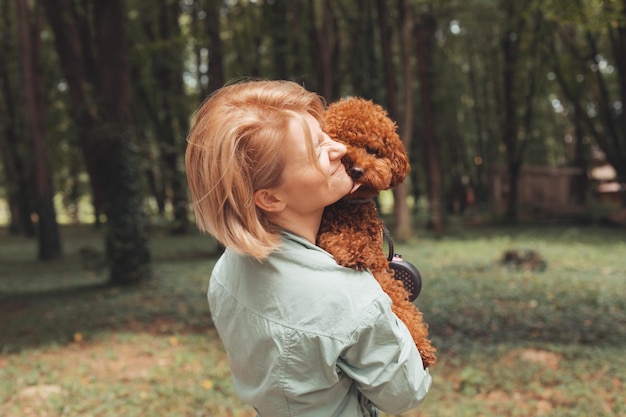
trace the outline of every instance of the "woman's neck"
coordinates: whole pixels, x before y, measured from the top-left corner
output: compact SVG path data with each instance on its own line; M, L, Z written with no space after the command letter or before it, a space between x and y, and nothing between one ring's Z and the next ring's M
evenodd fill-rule
M319 216L299 217L285 215L272 219L272 223L281 228L298 235L304 238L313 244L316 244L317 234L321 223L322 213L320 213Z

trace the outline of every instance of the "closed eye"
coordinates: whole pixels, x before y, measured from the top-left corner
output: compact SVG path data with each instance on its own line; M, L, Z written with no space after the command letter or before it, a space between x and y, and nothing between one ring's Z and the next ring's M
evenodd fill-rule
M377 153L378 153L376 149L371 147L367 147L366 150L367 153L371 155L377 155Z

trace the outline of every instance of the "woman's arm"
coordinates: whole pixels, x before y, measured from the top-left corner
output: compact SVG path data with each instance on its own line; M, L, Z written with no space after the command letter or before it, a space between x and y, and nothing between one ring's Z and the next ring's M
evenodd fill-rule
M342 352L338 366L354 380L360 392L368 398L377 408L388 413L402 413L419 405L424 399L432 383L432 379L428 371L424 369L421 358L407 328L392 312L390 300L386 296L380 298L373 303L366 316L355 332L352 344Z

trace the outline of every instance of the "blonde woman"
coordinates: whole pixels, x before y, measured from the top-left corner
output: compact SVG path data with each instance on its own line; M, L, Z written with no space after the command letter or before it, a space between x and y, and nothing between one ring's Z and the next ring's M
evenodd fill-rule
M423 368L420 356L407 329L392 313L390 300L369 272L360 272L338 266L331 255L314 245L324 208L359 187L346 172L340 160L347 150L343 145L332 141L319 126L325 105L319 96L290 81L247 81L223 87L208 98L197 111L188 139L186 168L198 228L216 237L226 248L213 270L209 283L208 298L213 321L227 353L236 392L242 400L252 405L260 417L304 416L343 417L374 416L379 409L389 413L402 413L420 404L431 387L431 375Z

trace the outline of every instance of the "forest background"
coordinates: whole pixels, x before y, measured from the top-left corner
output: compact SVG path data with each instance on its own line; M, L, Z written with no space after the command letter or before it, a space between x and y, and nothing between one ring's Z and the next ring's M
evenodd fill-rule
M294 80L331 102L348 95L360 95L383 105L395 121L411 157L412 176L400 187L379 197L380 208L396 239L396 249L421 269L425 287L416 302L426 319L440 361L432 371L435 383L425 403L406 417L626 416L623 398L626 336L626 242L623 223L600 224L624 210L626 171L626 0L0 0L0 415L9 417L96 416L255 416L254 410L236 398L224 349L212 325L206 302L207 280L220 246L195 230L182 161L191 114L210 93L226 83L250 77ZM525 181L530 166L546 172L543 189L552 197L563 190L545 179L566 171L568 193L562 212L527 211ZM600 167L613 173L603 185L593 173ZM607 184L610 192L597 194Z
M404 243L419 225L444 234L451 213L460 213L469 206L489 218L511 222L518 220L518 178L524 165L579 168L583 174L573 178L572 197L575 204L589 204L590 189L587 174L599 160L612 167L618 184L626 184L626 115L623 110L626 93L626 2L622 0L462 0L335 1L331 0L256 1L176 0L148 1L0 0L0 103L1 193L6 204L2 214L10 232L37 237L39 259L48 260L63 256L59 222L92 223L104 227L110 280L119 284L145 280L151 276L148 227L158 224L179 235L190 231L192 223L182 159L191 114L210 92L235 79L254 77L295 80L331 102L348 95L363 96L383 105L397 123L414 167L410 180L393 191L389 214L396 238ZM508 181L504 210L495 213L490 202L490 176L499 168Z

